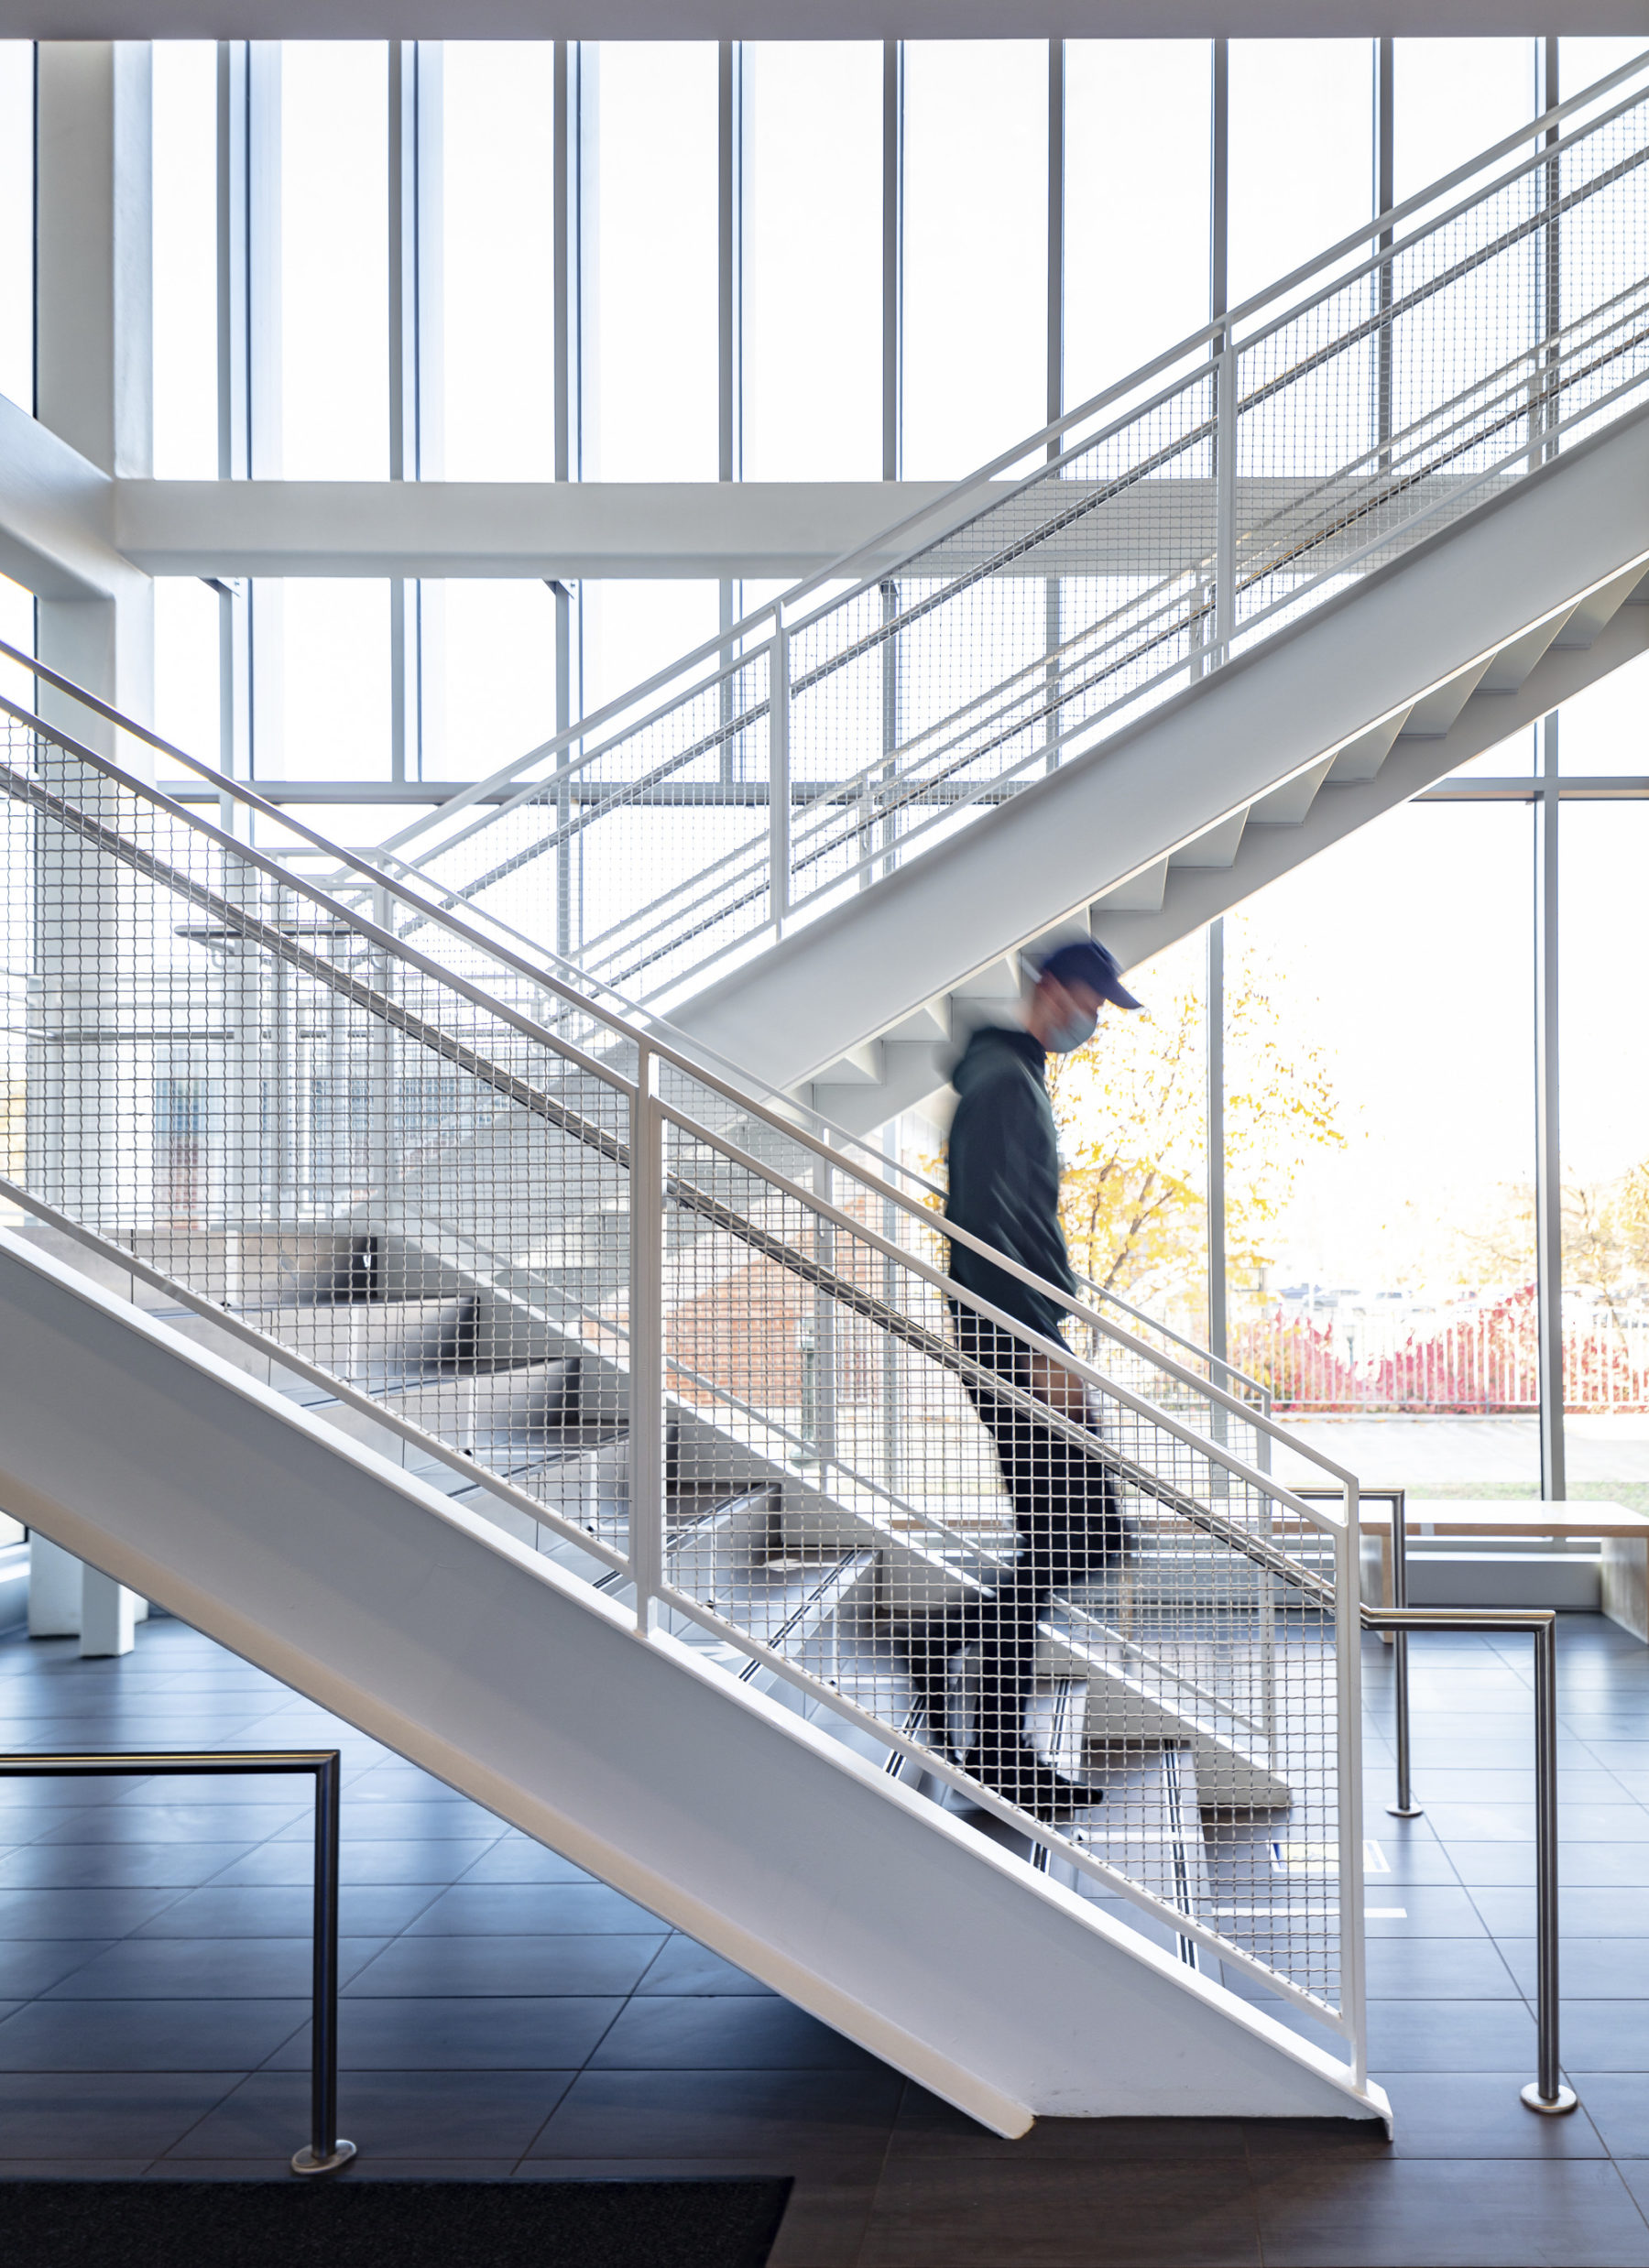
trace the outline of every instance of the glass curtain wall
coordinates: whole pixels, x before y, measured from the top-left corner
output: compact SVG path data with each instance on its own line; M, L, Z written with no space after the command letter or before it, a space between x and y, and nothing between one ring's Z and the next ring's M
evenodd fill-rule
M1633 53L1635 41L1564 38L1554 86L1544 41L1402 39L1070 41L160 46L156 60L157 445L162 474L485 482L947 479L1186 336L1378 209L1382 119L1399 199ZM1532 867L1539 736L1526 734L1255 900L1224 932L1229 1318L1234 1349L1270 1368L1308 1422L1431 1423L1444 1487L1537 1487L1528 1324L1533 1263ZM441 785L482 774L730 623L759 586L665 576L595 582L291 580L226 591L182 582L159 591L158 695L163 723L354 840L389 831ZM1649 785L1639 671L1623 671L1561 715L1561 924L1566 1373L1574 1487L1636 1488L1626 1441L1649 1279L1638 1221L1642 1107L1627 990L1638 809ZM1153 1302L1207 1324L1207 1232L1187 1229L1207 1176L1206 968L1200 941L1141 976L1154 1010L1146 1057L1170 1051L1185 1118L1174 1161L1181 1235L1127 1262ZM0 42L0 392L32 398L31 51ZM223 351L233 306L246 310L244 368Z

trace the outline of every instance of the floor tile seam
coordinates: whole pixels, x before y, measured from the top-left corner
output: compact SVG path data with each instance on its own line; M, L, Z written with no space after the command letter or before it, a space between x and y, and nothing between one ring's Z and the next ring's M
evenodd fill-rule
M453 1878L452 1881L443 1887L456 1888L469 1883L474 1869L485 1863L492 1853L512 1830L507 1827L500 1827L499 1833L487 1845L486 1848L475 1857L463 1873Z
M184 2143L247 2086L256 2074L252 2071L243 2071L236 2076L232 2085L218 2098L202 2110L199 2116L176 2137L165 2152L156 2158L152 2164L158 2166L180 2149Z
M638 1995L639 1980L638 1986L619 1998L619 2005L597 2038L590 2045L583 2062L574 2068L564 2088L529 2142L524 2157L530 2157L537 2143L562 2106L579 2077L591 2069L595 2056L614 2028Z
M871 2228L880 2206L896 2131L911 2090L917 2083L905 2074L901 2092L895 2104L875 2161L874 2177L870 2184L870 2198L853 2245L852 2257L845 2268L860 2268Z
M1251 2220L1257 2268L1268 2268L1263 2223L1261 2208L1257 2171L1254 2162L1254 2144L1252 2135L1245 2129L1241 2137L1241 2146L1247 2203Z

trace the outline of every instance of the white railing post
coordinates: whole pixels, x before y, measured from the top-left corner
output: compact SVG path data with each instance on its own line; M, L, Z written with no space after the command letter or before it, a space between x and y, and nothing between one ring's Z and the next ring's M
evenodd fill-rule
M1216 371L1216 444L1215 649L1213 666L1223 666L1230 658L1230 645L1236 628L1235 578L1236 539L1237 357L1231 332L1229 326L1223 334Z
M647 1637L656 1626L663 1576L665 1510L664 1477L665 1446L663 1332L663 1123L656 1094L657 1058L646 1045L639 1047L631 1129L628 1314L629 1361L628 1553L635 1586L637 1634Z
M1367 2078L1367 2040L1360 1695L1361 1615L1360 1503L1355 1481L1345 1487L1345 1527L1335 1535L1338 1723L1338 1893L1340 1952L1340 2008L1351 2053L1354 2085L1364 2086Z
M791 899L790 638L780 609L775 607L770 653L770 681L769 696L770 920L776 939L781 935Z

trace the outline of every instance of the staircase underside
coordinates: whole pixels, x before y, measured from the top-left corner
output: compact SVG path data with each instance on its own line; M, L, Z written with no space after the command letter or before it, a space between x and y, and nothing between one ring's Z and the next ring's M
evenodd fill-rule
M1500 742L1649 647L1649 413L1641 412L1505 490L1458 523L1044 778L1016 791L944 844L787 937L669 1012L677 1026L771 1085L802 1093L827 1117L864 1133L940 1088L965 1028L1018 993L1021 949L1092 927L1128 965L1140 962Z

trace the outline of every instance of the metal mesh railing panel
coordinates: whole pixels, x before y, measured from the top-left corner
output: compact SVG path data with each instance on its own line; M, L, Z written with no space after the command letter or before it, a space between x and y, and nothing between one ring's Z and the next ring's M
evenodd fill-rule
M549 1043L301 894L186 814L74 759L16 719L0 718L0 924L10 977L7 1071L11 1117L27 1133L12 1149L11 1175L30 1195L241 1318L291 1354L355 1387L561 1518L624 1548L622 1443L627 1411L629 1101L620 1085L573 1070Z

